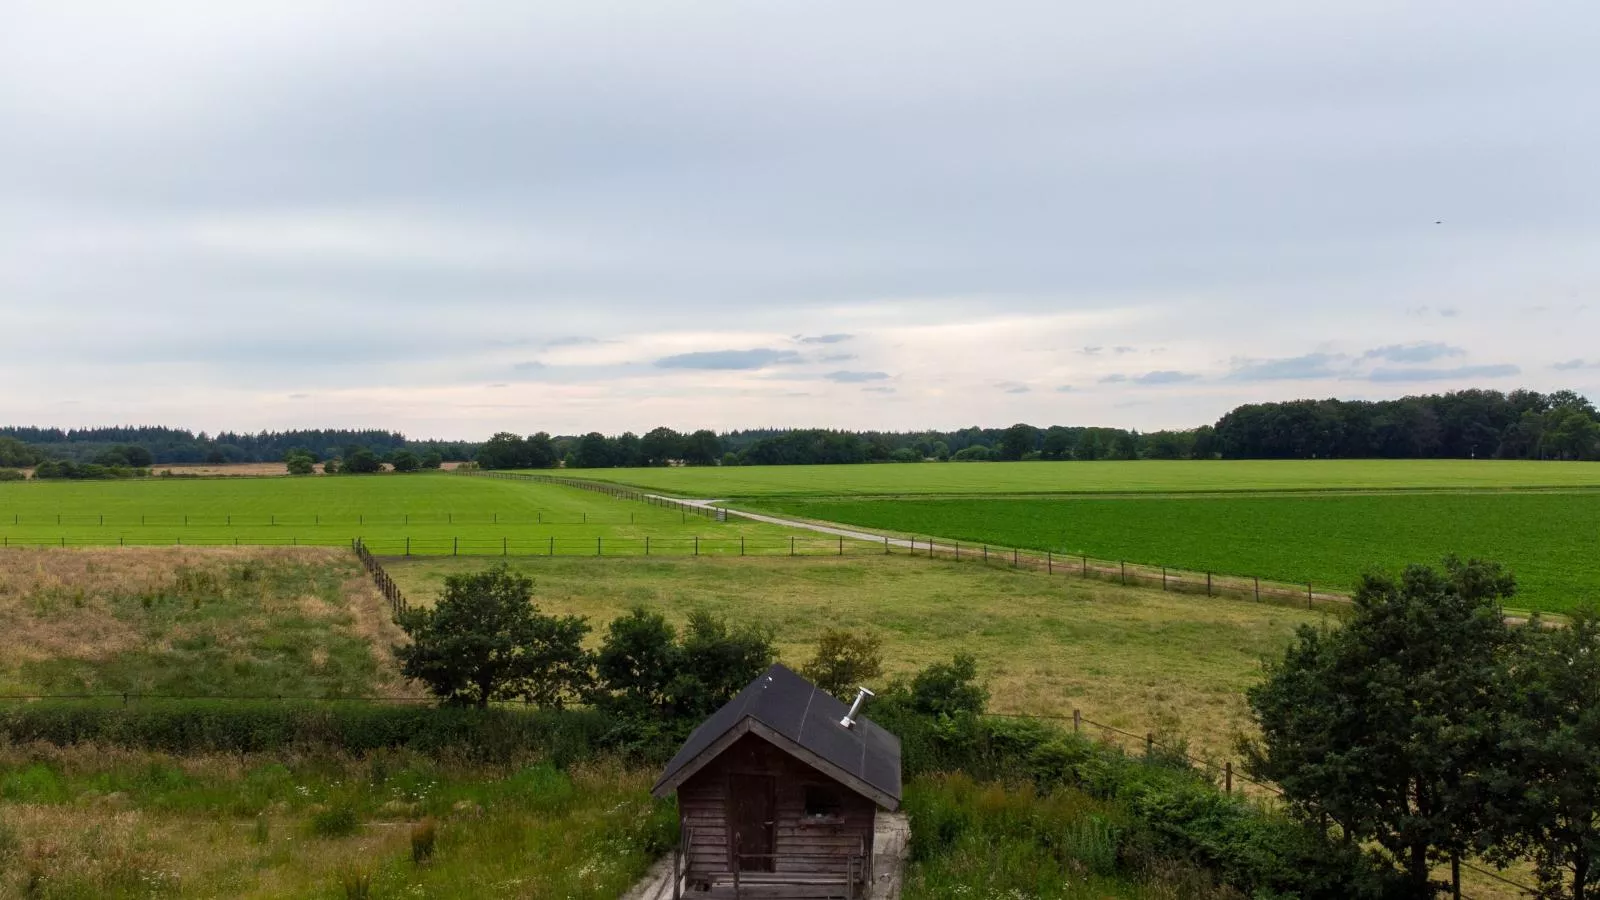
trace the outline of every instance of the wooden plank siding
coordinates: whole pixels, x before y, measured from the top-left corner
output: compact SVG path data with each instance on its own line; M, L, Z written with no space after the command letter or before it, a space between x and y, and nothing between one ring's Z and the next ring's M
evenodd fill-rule
M862 860L871 860L876 804L755 735L745 735L678 787L678 802L686 849L685 875L689 883L721 880L732 873L735 838L732 827L734 798L728 789L730 775L770 775L776 780L774 833L777 875L844 875L852 857L858 858L857 878L865 878ZM832 788L839 801L839 814L824 821L808 820L805 814L806 787Z

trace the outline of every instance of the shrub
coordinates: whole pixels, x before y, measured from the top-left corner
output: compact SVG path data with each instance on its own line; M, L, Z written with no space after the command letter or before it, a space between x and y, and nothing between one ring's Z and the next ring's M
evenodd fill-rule
M421 468L421 462L415 454L407 450L399 450L391 456L390 461L393 471L398 472L412 472Z
M410 841L412 858L414 863L420 865L427 863L434 856L437 837L437 822L430 817L424 819L413 826L410 832Z
M0 468L0 482L22 481L27 479L27 474L16 469Z
M323 837L345 837L355 833L358 829L360 824L359 818L353 806L341 802L315 812L311 817L309 825L312 836Z
M362 755L377 750L403 748L430 754L449 754L480 761L506 761L544 755L559 766L591 757L605 747L605 738L615 727L608 718L592 710L536 711L376 705L362 702L315 703L219 700L114 702L37 701L0 709L0 735L14 742L42 741L62 746L93 743L182 754L209 752L260 752L290 748L328 748Z

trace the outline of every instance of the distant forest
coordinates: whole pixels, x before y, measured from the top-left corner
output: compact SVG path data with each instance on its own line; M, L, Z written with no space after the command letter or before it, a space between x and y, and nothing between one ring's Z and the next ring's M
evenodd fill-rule
M881 462L1027 460L1406 458L1600 459L1600 416L1589 399L1570 391L1553 392L1469 390L1383 401L1303 400L1238 406L1214 424L1191 429L1144 432L1112 428L1018 424L1007 427L914 432L772 429L682 433L664 426L642 434L561 436L500 433L485 442L417 441L383 430L310 430L211 435L164 427L57 429L0 426L0 467L27 467L44 460L141 466L184 463L274 462L297 450L319 461L345 458L363 449L386 461L404 449L418 455L436 453L446 461L476 461L485 468L521 468L692 465L770 465Z

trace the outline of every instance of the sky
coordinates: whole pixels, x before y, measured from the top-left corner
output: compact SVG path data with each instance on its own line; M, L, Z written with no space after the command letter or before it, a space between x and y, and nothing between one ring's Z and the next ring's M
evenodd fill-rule
M421 438L482 439L492 433L819 426L908 430L1033 422L1156 429L1206 424L1239 403L1311 397L1374 399L1474 387L1572 389L1600 398L1600 3L1498 0L1286 2L670 2L104 2L14 0L0 29L0 423L64 426L159 423L208 431L381 426Z

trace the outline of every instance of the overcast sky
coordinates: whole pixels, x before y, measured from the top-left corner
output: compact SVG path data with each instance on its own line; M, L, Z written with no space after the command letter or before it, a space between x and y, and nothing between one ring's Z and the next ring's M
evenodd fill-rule
M1153 427L1202 425L1240 402L1307 397L1377 398L1470 387L1600 390L1600 3L1496 0L1285 2L603 2L11 3L0 25L0 423L63 425L153 423L212 430L336 426L391 427L417 437L482 438L497 430L570 432L812 425L908 429L1022 422Z

